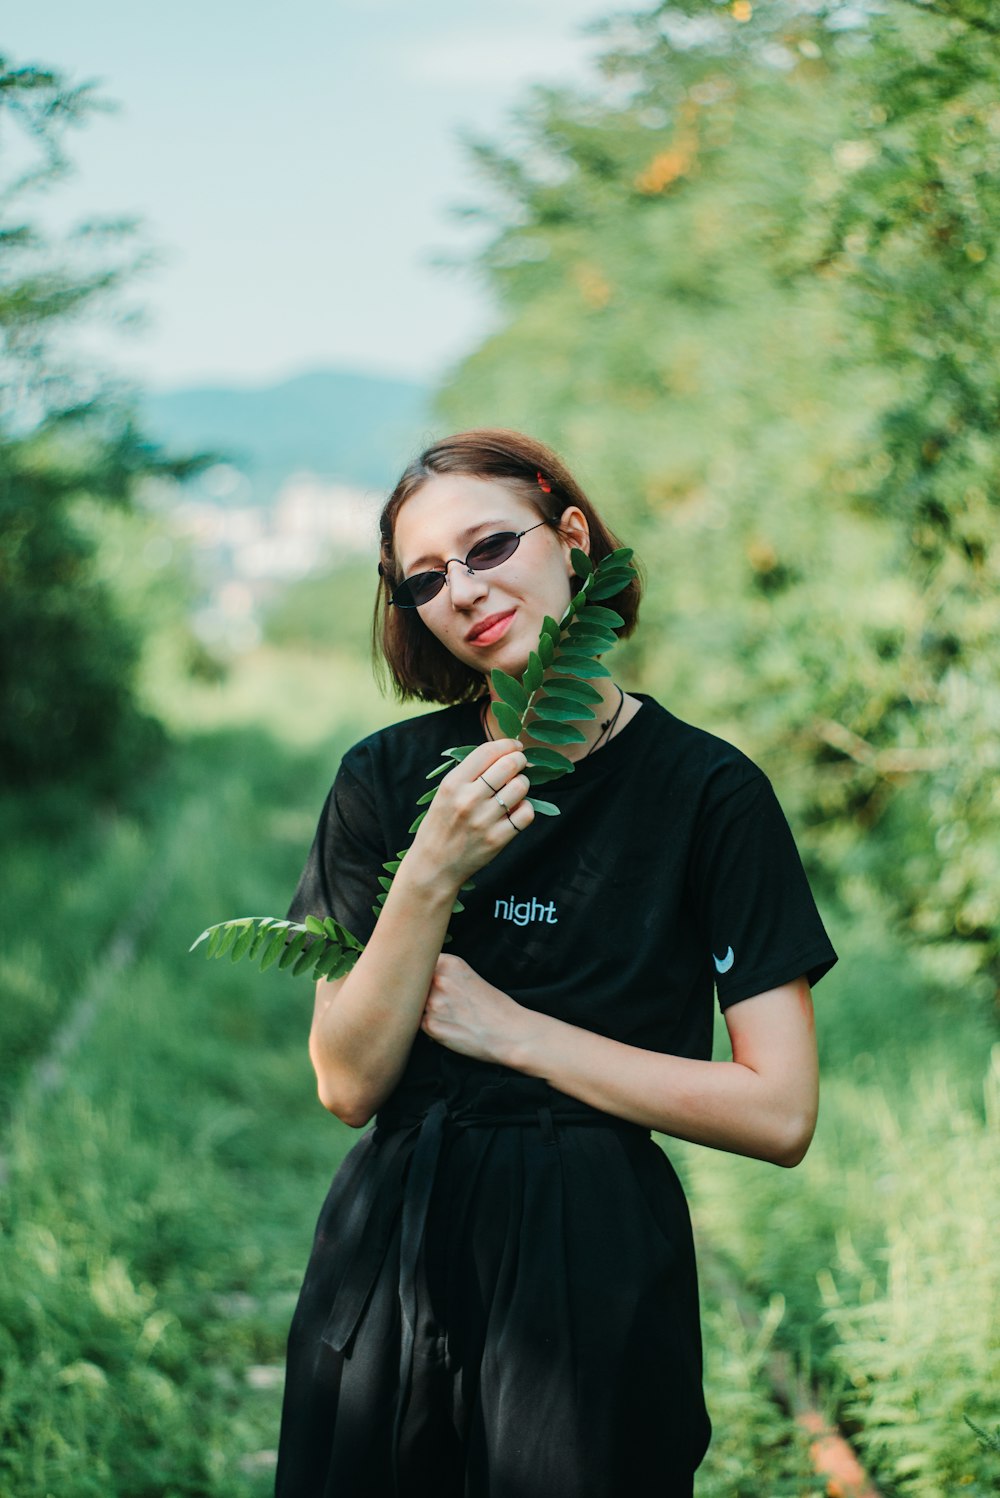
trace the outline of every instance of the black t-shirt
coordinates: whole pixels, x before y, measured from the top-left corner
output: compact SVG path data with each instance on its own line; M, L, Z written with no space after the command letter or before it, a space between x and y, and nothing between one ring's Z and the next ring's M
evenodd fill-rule
M474 876L475 889L461 896L466 908L451 918L449 951L465 959L482 977L525 1006L645 1049L703 1059L711 1058L713 984L722 1008L804 975L815 984L837 960L817 911L790 829L765 775L739 750L713 735L679 721L649 695L636 693L643 706L607 745L577 763L573 774L539 788L539 796L560 806L560 817L539 817ZM366 737L346 753L320 817L316 836L288 916L332 915L364 942L372 935L382 864L408 845L417 800L433 783L425 779L446 748L483 741L478 704L464 703L397 724Z

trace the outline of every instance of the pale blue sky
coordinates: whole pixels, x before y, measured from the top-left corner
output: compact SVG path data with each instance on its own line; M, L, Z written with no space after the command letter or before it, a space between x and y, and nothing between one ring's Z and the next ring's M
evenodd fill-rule
M33 0L3 17L0 47L14 63L42 62L62 69L75 81L96 78L121 109L77 132L70 145L78 171L51 199L59 215L140 214L163 259L137 289L150 321L140 337L114 344L114 361L155 386L220 380L254 384L306 368L336 365L434 378L491 324L489 302L470 276L431 268L432 255L464 245L468 235L449 218L450 206L476 199L477 184L456 140L462 126L501 139L509 129L509 111L532 82L568 82L585 78L597 44L580 29L616 8L611 0L504 0L494 6L463 0L242 0L172 0L170 6L135 0Z

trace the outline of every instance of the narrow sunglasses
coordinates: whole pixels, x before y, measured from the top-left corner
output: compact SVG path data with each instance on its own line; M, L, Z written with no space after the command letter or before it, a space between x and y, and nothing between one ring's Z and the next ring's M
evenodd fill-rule
M398 607L411 608L423 606L437 596L447 581L447 566L453 561L465 566L470 574L491 569L508 560L517 549L521 538L541 525L552 524L551 520L546 519L520 532L499 532L483 538L472 547L463 562L458 557L446 559L442 569L430 570L411 575L393 589L390 602Z

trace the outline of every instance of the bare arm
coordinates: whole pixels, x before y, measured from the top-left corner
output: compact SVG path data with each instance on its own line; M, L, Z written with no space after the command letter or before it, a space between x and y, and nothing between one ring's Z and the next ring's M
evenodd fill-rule
M484 981L463 960L446 954L439 960L423 1023L429 1034L447 1047L545 1079L556 1089L611 1114L685 1140L791 1167L803 1159L814 1132L818 1105L818 1069L810 987L804 977L730 1006L725 1015L732 1048L732 1061L703 1061L643 1050L526 1009Z
M524 800L529 787L522 770L527 761L512 739L483 744L442 778L439 789L394 879L370 940L350 973L338 980L318 982L309 1048L322 1103L351 1126L363 1127L400 1078L415 1038L458 889L534 819L532 808ZM506 818L488 786L502 791L513 820Z

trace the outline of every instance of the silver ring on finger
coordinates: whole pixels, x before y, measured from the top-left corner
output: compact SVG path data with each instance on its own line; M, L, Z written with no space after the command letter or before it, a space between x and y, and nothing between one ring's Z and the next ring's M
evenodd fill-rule
M505 813L509 818L509 809L504 801L498 792L494 792L495 797Z

